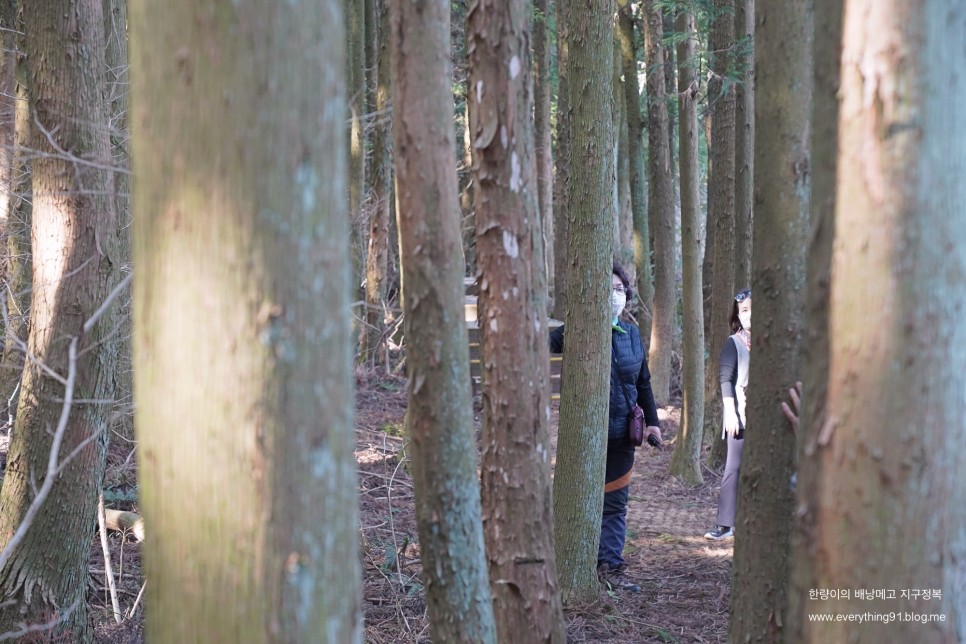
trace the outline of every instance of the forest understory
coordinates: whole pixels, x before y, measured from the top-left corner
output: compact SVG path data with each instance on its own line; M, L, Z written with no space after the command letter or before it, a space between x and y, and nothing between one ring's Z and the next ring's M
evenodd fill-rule
M726 641L733 543L712 543L702 535L713 524L720 474L704 469L705 485L695 488L684 486L667 473L680 416L680 402L660 410L665 438L664 451L639 448L632 481L625 557L628 562L628 576L642 586L639 594L615 593L602 589L596 603L567 607L565 614L569 642L673 643ZM361 551L363 556L365 640L372 644L430 643L428 618L423 597L412 485L405 454L404 421L407 400L405 379L359 370L356 381L356 458L359 468ZM95 534L90 548L88 602L98 643L123 644L143 642L143 595L138 599L145 584L141 569L141 546L132 535L109 532L109 545L123 623L117 624L113 616L99 534ZM116 439L110 447L105 485L107 507L137 512L135 446ZM557 412L555 403L550 428L556 448ZM474 415L479 429L480 415L478 406ZM38 633L37 642L51 642ZM147 540L151 540L151 527L146 525Z

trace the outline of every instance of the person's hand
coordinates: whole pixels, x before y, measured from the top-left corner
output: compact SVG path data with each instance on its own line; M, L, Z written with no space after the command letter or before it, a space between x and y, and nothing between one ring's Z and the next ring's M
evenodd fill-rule
M660 444L663 442L661 431L659 426L647 426L644 433L644 438L646 442L649 436L654 436Z
M797 433L799 426L800 405L802 388L802 382L796 382L796 386L788 391L792 406L785 402L781 403L782 412L788 420L793 431Z
M724 426L728 436L735 437L739 430L739 421L736 409L734 408L733 399L726 399L724 403Z

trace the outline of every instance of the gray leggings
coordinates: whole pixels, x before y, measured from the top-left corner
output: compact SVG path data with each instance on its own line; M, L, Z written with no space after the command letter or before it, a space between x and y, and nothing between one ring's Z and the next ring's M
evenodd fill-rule
M727 439L728 444L726 465L721 483L717 515L717 525L733 527L736 513L739 471L744 441L743 439L736 440L729 435Z

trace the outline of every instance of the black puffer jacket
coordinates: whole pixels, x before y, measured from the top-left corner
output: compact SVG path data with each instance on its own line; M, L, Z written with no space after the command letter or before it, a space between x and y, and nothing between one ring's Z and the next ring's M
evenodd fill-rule
M624 437L627 431L627 425L633 404L639 404L644 412L645 421L648 426L660 426L650 380L650 375L643 347L637 327L622 321L618 321L619 331L616 327L612 330L610 402L608 436L612 439ZM564 326L560 326L550 334L550 350L554 353L562 353L564 342Z

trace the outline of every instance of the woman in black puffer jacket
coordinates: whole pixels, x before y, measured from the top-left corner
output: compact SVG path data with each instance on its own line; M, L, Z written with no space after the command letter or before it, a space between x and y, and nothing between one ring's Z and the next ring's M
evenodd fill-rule
M636 326L619 320L619 316L632 293L626 273L618 263L614 262L612 276L611 310L612 328L610 400L604 493L604 502L598 558L598 570L612 588L637 592L640 586L624 578L625 563L622 553L626 537L626 514L635 448L627 439L628 422L635 404L642 408L646 424L645 437L652 436L659 442L662 437L644 349ZM551 352L562 353L564 341L564 327L560 326L550 334Z

